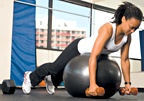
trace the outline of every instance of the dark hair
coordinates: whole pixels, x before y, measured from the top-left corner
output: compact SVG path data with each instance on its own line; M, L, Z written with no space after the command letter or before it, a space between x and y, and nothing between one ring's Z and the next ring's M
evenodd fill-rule
M121 24L121 20L124 15L126 19L126 20L132 18L133 17L141 21L142 21L143 17L142 11L137 7L131 3L129 2L123 2L123 4L119 5L118 9L116 10L113 18L111 19L114 19L113 22L114 23L118 24L117 25Z

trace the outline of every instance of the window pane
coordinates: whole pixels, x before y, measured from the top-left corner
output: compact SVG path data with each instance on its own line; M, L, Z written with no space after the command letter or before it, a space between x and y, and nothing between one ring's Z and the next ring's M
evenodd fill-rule
M36 4L39 6L46 7L48 7L49 0L36 0Z
M89 19L90 13L90 9L85 7L80 6L68 3L62 1L54 0L53 4L54 2L53 8L55 9L59 9L60 11L53 10L52 30L51 43L51 48L55 49L59 49L61 50L65 49L68 45L69 44L74 40L78 38L85 38L85 37L90 35L89 30L90 32L90 17ZM70 13L67 13L68 12ZM70 14L71 13L73 14Z
M69 3L63 1L57 0L53 0L53 7L54 9L58 9L64 11L78 14L88 16L90 16L90 9L85 7L80 6L75 4Z
M99 28L100 27L105 23L110 21L113 19L110 19L114 16L112 15L114 14L110 13L97 10L93 10L93 18L92 16L93 22L91 23L93 23L92 27L93 25L92 30L93 28L92 32L93 30L93 34L97 34L97 32Z
M47 34L48 26L48 0L42 0L44 1L38 0L36 2L38 6L36 8L36 46L39 47L43 48L47 48L47 38L48 34L47 36L48 32Z

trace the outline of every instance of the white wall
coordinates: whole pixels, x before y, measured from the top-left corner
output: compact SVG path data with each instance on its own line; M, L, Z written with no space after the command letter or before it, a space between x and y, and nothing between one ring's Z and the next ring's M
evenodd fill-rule
M48 62L52 62L55 61L55 60L59 55L61 52L62 51L51 51L39 49L36 50L37 52L36 51L37 55L37 66L39 66L44 63ZM130 59L131 71L132 72L140 72L141 70L141 61L139 60L134 60ZM120 58L114 58L119 65L120 66L121 65L120 62Z
M10 67L11 63L10 65L11 61L11 46L12 34L12 30L13 14L13 0L0 0L0 85L4 79L9 79L10 77Z
M37 66L39 66L44 63L51 62L55 61L55 60L59 55L61 52L62 51L49 51L51 50L47 51L49 50L36 49L36 52L37 56L36 54L37 58Z
M144 72L131 72L130 76L131 74L131 77L132 87L143 88L144 88ZM120 86L123 87L124 87L124 80L122 76L122 81Z

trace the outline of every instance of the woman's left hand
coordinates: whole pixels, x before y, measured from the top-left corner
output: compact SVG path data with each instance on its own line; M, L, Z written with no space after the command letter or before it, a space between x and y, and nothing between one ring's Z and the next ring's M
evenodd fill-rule
M125 94L130 94L131 90L131 85L130 84L126 84L125 87Z

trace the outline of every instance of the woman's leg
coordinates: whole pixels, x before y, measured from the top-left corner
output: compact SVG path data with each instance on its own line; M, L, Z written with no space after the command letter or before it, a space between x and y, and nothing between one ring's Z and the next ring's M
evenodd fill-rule
M45 76L50 75L52 75L52 77L56 78L58 77L54 77L56 76L60 74L61 74L61 78L60 75L58 78L61 79L62 79L62 73L67 63L74 57L80 54L78 51L77 46L77 45L80 40L81 39L77 39L73 41L60 55L53 63L46 63L37 68L37 69L30 74L30 78L32 86L35 86L41 82L45 77ZM55 81L57 80L53 80L51 81Z

